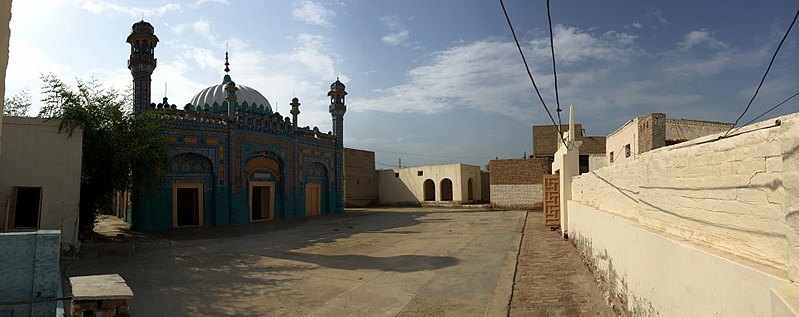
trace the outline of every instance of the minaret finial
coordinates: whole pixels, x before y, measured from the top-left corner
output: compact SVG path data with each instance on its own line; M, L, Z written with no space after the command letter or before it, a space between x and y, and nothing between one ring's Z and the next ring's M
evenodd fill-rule
M228 53L226 49L225 66L224 72L229 73L230 69L229 68Z

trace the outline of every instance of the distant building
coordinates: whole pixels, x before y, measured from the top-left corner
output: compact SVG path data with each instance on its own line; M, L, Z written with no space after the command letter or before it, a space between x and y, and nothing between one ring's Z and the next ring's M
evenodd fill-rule
M495 207L514 209L534 209L541 208L542 204L542 186L543 174L551 174L551 159L544 157L532 158L492 160L489 162L491 176L490 179L491 205Z
M606 137L606 161L608 166L634 160L642 153L658 148L675 144L711 134L719 133L729 130L734 124L709 121L667 118L664 113L652 113L646 116L639 116L629 121Z
M58 128L60 122L56 120L44 121L40 118L6 117L2 124L2 132L4 136L0 158L0 219L4 221L1 232L35 231L45 229L60 229L63 236L61 237L62 249L74 251L78 246L78 224L82 152L82 131L77 129L70 138L66 133L59 133Z
M604 136L585 136L581 124L575 124L576 140L583 142L579 149L580 169L580 173L584 173L605 166L606 141ZM538 158L547 158L552 160L558 148L559 136L557 126L553 125L537 125L532 127L533 151L533 157ZM561 130L564 135L569 132L569 125L561 125Z
M345 148L344 155L344 203L345 207L364 207L376 205L378 202L378 182L377 173L375 169L375 159L374 152L349 148Z
M476 166L463 164L451 164L445 165L423 166L382 170L378 171L379 189L379 201L381 205L410 205L433 204L456 204L478 202L482 201L482 178L480 168Z

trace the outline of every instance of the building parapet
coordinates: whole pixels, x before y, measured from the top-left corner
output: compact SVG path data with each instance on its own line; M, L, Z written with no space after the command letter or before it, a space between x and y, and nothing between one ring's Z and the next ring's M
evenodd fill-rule
M290 117L283 118L279 113L267 114L251 114L243 113L230 116L224 114L205 112L199 112L191 110L182 110L165 108L157 110L156 114L158 119L169 126L174 128L189 129L200 127L210 130L233 129L239 129L249 131L285 135L294 135L302 140L313 141L319 141L327 143L335 143L335 137L330 133L324 133L315 127L312 129L308 127L294 129Z

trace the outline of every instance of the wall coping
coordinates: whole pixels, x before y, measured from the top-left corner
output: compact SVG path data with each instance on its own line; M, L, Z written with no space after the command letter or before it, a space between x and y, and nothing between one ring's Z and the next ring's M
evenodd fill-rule
M133 298L133 293L121 276L117 274L107 274L103 275L77 276L69 278L72 289L72 294L73 301L104 300L127 299Z

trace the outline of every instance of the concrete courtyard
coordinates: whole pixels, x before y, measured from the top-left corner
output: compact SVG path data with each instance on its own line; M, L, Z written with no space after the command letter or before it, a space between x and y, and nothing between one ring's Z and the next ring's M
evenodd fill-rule
M134 252L103 254L96 258L83 258L67 266L67 276L118 273L127 281L135 295L130 307L132 316L435 316L505 316L513 289L514 273L526 212L465 209L400 208L396 209L350 210L345 214L293 220L285 220L219 228L188 228L150 235L147 242L137 243Z

